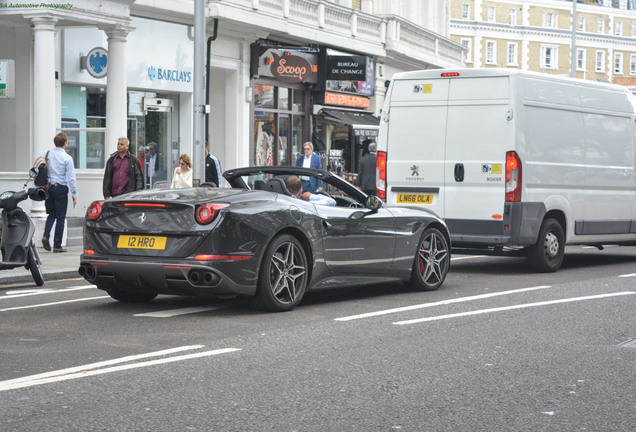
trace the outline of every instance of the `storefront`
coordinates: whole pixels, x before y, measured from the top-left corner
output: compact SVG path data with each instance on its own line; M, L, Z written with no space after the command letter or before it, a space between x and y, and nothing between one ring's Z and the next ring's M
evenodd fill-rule
M250 164L256 166L293 165L302 148L302 144L310 139L310 87L317 82L317 53L309 48L283 46L270 41L259 41L252 45L251 81L252 95L252 116L253 132L250 155Z
M192 50L191 29L185 25L132 17L131 25L136 29L127 36L126 50L127 116L127 129L120 134L130 139L130 151L142 160L146 179L147 187L166 187L170 183L173 170L178 164L179 155L183 153L191 154L192 146L189 139L181 140L182 135L189 137L191 118L189 103L192 91ZM108 52L103 48L106 44L104 33L96 28L71 28L63 28L63 69L61 91L61 129L69 135L68 147L78 169L102 169L111 153L116 150L116 143L105 143L106 119L106 73L101 73L108 60Z
M320 84L313 97L314 131L315 140L321 142L326 158L326 168L342 176L355 183L360 160L368 151L369 143L377 140L379 128L379 119L370 112L370 99L374 94L374 61L370 57L341 52L326 48L321 51L320 62L322 72Z

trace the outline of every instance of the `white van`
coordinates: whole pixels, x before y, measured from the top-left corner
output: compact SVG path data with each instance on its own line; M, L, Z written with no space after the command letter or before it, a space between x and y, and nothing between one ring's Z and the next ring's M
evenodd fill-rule
M390 203L427 207L445 220L450 228L453 250L464 253L527 255L531 266L539 271L556 271L562 264L565 244L585 244L600 247L607 244L636 245L635 104L633 96L624 87L543 74L500 69L440 69L396 74L391 82L382 111L378 144L378 196Z

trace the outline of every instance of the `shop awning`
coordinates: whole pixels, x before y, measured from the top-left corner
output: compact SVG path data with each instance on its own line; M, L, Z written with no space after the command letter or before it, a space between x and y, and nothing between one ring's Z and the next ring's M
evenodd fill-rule
M352 112L348 111L322 109L322 112L325 116L343 124L350 125L355 129L376 129L379 125L380 119L369 113Z

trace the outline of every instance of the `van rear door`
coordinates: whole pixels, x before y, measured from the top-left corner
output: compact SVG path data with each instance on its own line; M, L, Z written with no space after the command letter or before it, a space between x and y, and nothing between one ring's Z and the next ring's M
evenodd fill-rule
M392 204L420 206L433 211L442 217L444 212L444 195L443 191L446 132L447 104L449 85L449 79L445 78L396 80L393 84L387 129L387 158L390 162L387 166L387 202Z
M515 150L514 123L514 115L510 101L509 76L489 76L469 78L456 77L450 80L448 104L445 156L446 161L444 182L445 190L444 217L453 236L453 241L468 241L482 239L484 235L489 237L502 235L502 225L505 197L505 173L506 151Z

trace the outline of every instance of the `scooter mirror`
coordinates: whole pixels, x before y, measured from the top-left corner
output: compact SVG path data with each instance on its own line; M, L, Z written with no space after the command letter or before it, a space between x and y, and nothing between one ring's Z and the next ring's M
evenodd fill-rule
M33 167L29 170L29 174L30 178L35 178L38 174L39 171L37 167Z

